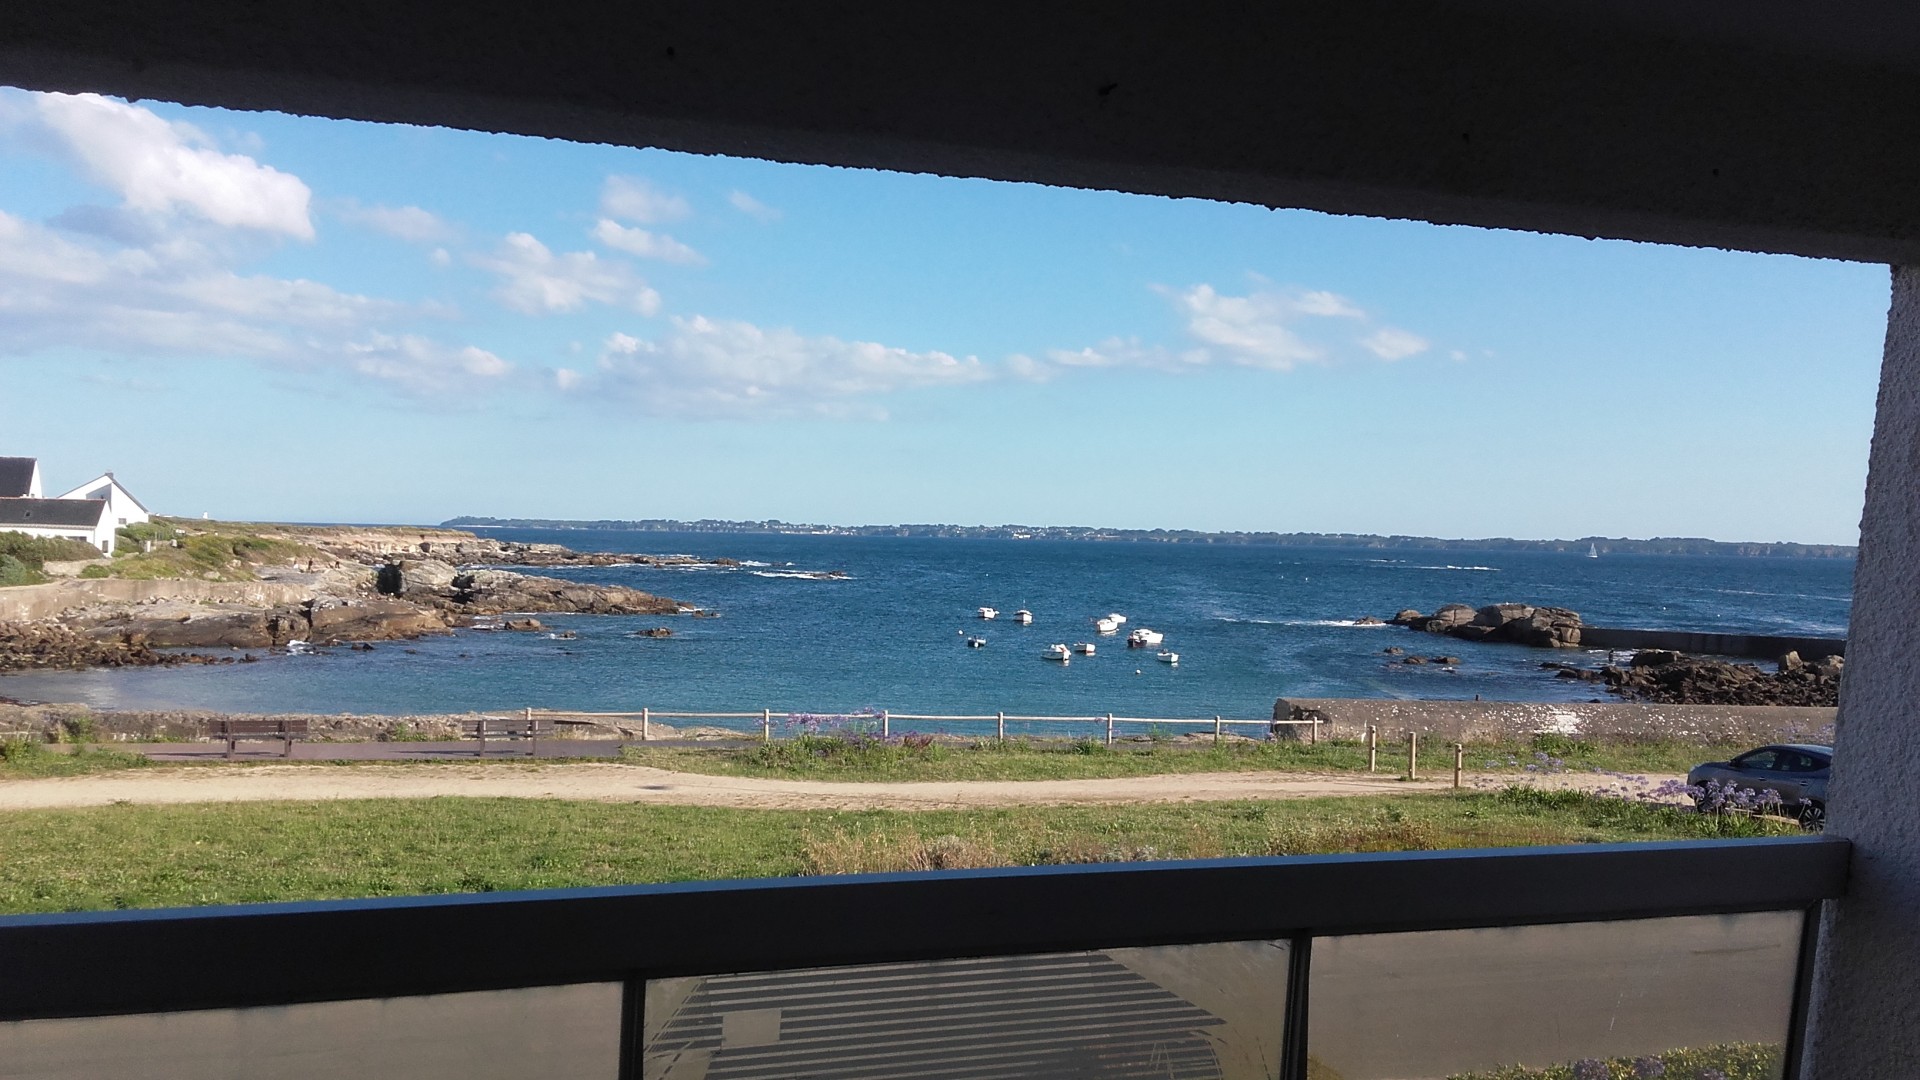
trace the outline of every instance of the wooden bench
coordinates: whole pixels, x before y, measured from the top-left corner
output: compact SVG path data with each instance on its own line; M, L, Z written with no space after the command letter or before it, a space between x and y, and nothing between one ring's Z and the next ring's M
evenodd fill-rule
M487 739L508 740L525 740L528 745L527 756L537 756L538 738L552 737L557 729L554 721L542 718L526 717L483 717L468 723L465 734L478 742L476 756L485 756Z
M307 738L309 734L309 722L304 719L278 720L248 719L214 720L211 733L215 739L226 741L224 759L233 760L237 742L243 740L281 740L286 744L282 756L290 758L295 740Z

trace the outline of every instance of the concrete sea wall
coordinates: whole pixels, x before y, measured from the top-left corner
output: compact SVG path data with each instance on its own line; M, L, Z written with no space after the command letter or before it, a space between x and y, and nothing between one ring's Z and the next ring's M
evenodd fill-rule
M1663 649L1695 654L1768 659L1773 660L1792 650L1808 661L1827 656L1845 656L1846 638L1799 637L1593 627L1581 627L1581 647L1603 649Z
M1525 736L1546 732L1577 736L1748 742L1796 741L1831 742L1835 708L1772 706L1676 705L1631 702L1563 703L1365 699L1283 698L1275 703L1274 719L1320 719L1322 737L1359 738L1369 724L1377 727L1383 739L1398 739L1410 730L1445 741L1472 741Z

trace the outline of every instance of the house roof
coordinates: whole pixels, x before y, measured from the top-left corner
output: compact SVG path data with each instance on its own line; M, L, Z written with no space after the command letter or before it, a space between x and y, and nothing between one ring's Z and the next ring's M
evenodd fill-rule
M0 498L24 497L29 493L37 459L28 457L0 457Z
M57 497L64 499L72 499L91 489L95 488L103 482L110 484L123 496L143 512L152 513L109 471L71 489Z
M0 530L18 526L62 527L81 527L90 529L98 525L108 506L105 500L7 498L0 498Z

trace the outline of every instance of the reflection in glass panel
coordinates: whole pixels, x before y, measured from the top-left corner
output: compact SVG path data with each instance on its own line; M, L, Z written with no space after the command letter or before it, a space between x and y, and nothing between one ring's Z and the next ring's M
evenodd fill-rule
M618 1074L622 989L618 982L555 987L253 1008L0 1023L0 1080L497 1080L615 1080Z
M1439 1080L1525 1066L1529 1070L1558 1066L1559 1072L1501 1071L1500 1080L1521 1080L1548 1075L1596 1080L1632 1075L1687 1080L1723 1074L1726 1080L1762 1080L1780 1076L1780 1055L1788 1030L1803 916L1798 911L1754 914L1323 938L1314 942L1309 1009L1309 1045L1316 1080Z
M648 984L645 1007L646 1080L806 1077L827 1080L933 1077L955 1080L1152 1077L1156 1080L1267 1080L1278 1075L1287 975L1285 942L1239 942L656 980Z

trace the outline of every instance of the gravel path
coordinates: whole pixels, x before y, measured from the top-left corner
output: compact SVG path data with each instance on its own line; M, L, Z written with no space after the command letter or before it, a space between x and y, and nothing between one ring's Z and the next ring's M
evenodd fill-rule
M0 782L0 810L96 806L116 803L157 804L441 797L503 797L772 809L954 809L1002 806L1181 802L1350 796L1446 790L1451 778L1408 783L1390 777L1266 772L1175 774L1083 780L928 782L845 782L712 776L628 765L449 765L328 766L311 765L156 768L73 777ZM1523 778L1538 786L1592 790L1616 783L1612 778L1585 773ZM1524 781L1519 776L1470 776L1474 787L1495 787ZM1668 777L1649 776L1655 785Z

